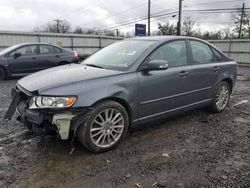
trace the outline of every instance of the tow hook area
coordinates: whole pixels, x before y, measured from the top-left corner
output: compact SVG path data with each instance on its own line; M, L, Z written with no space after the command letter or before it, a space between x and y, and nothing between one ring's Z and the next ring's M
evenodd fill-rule
M63 114L55 114L53 117L52 124L56 125L58 130L58 132L62 140L67 140L69 136L70 129L70 125L72 118L73 118L77 115L74 115L70 113L65 113Z

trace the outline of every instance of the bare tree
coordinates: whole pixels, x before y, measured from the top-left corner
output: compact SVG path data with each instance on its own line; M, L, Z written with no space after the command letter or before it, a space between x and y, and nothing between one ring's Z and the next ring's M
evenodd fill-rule
M74 33L79 34L83 34L84 32L84 31L80 26L76 26L73 32Z
M248 36L246 35L250 36L249 34L250 34L249 27L250 21L250 17L249 15L246 11L244 7L244 5L237 15L234 15L235 23L234 30L233 28L234 34L238 36L238 38L244 38Z
M212 40L210 39L214 40L218 40L222 39L222 32L220 31L214 32L212 31L208 31L204 33L201 37L201 38L205 40L210 40L208 39Z
M190 17L187 17L184 21L182 25L183 25L182 28L184 35L188 36L192 36L194 32L193 30L195 23Z
M229 39L233 38L233 32L231 28L232 27L226 27L226 28L222 30L222 34L224 39Z
M59 30L59 33L67 33L71 32L71 27L70 23L65 20L61 21L57 26L57 23L48 23L42 26L38 27L37 27L33 30L36 32L44 32L57 33Z
M177 34L177 26L173 24L170 24L169 22L163 25L160 23L158 23L158 27L159 31L158 30L158 35L173 35Z

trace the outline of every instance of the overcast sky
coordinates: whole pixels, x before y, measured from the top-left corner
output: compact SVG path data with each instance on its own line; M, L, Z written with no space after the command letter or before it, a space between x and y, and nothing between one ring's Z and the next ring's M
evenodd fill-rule
M32 31L36 26L40 26L49 22L53 22L54 19L64 19L71 23L72 27L73 28L78 25L85 28L94 28L103 29L115 26L124 31L132 30L134 23L130 25L120 26L121 23L125 24L134 20L137 18L143 18L147 16L147 0L0 0L0 30L17 31ZM215 30L232 25L232 13L200 14L202 13L189 14L183 12L183 18L188 17L198 23L203 30ZM250 0L183 0L183 10L214 9L223 8L241 8L244 1L247 8L250 8ZM155 15L160 12L165 13L175 12L178 8L178 0L152 0L152 15ZM152 18L152 28L156 30L157 22L164 22L169 21L173 23L177 21L177 17L173 18L169 15L164 17ZM146 23L146 21L138 21L138 23Z

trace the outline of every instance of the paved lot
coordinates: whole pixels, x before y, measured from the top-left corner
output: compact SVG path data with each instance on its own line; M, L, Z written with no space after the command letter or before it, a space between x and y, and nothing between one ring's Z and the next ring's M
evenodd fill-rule
M56 137L46 138L44 145L38 136L29 132L17 121L4 122L2 119L10 101L10 89L17 83L15 79L8 81L0 82L0 187L106 187L155 187L159 186L176 187L250 187L250 68L239 68L240 77L231 99L230 105L222 114L212 114L204 110L198 110L157 123L152 124L138 130L131 132L118 148L109 152L97 155L91 154L78 144L74 152L69 156L70 144L66 142L60 142Z

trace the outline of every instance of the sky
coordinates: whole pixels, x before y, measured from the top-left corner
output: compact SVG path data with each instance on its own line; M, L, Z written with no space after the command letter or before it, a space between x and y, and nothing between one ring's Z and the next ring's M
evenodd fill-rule
M86 28L95 28L98 30L108 29L113 30L117 28L121 31L125 32L134 30L135 21L138 21L135 23L147 23L147 20L141 20L147 17L147 0L0 0L0 30L15 31L33 31L35 27L43 25L47 23L53 23L53 20L57 19L66 20L71 24L72 28L79 26ZM233 13L229 11L218 13L188 13L188 10L217 9L241 8L244 1L247 8L250 8L250 0L183 0L183 14L182 19L189 17L198 24L202 31L217 31L232 26L233 22ZM151 0L151 26L152 30L157 30L157 22L164 23L168 22L177 23L178 16L173 17L178 9L178 4L179 0ZM155 15L164 14L170 14L160 17L154 17ZM131 25L127 23L132 22Z

